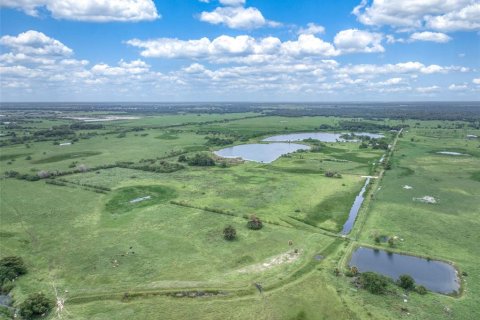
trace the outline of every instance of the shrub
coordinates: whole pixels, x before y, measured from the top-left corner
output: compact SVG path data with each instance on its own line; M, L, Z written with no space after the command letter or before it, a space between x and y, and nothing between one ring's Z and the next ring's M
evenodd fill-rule
M19 276L27 273L27 269L22 258L15 256L8 256L10 257L5 257L0 260L0 283L4 283L6 281L15 279Z
M415 289L415 291L421 295L423 295L427 294L428 291L424 286L420 285L419 287L418 285Z
M390 247L394 247L395 245L395 241L393 237L391 237L388 239L388 243Z
M358 271L357 267L353 266L350 269L345 272L345 276L349 277L353 277L358 275Z
M7 294L13 289L14 285L13 281L7 280L2 283L1 284L0 289L0 293L3 294Z
M223 235L225 240L232 241L236 239L236 231L234 227L230 225L226 227L225 227L223 231Z
M324 177L334 178L332 177L337 178L342 178L342 175L340 173L332 171L326 171L324 175L326 176Z
M334 177L335 173L331 171L326 171L325 173L325 177Z
M85 164L81 164L76 167L76 168L78 172L82 172L83 173L88 171L88 167Z
M409 290L411 290L415 288L415 282L413 278L409 275L405 275L407 274L400 276L397 282L398 286L399 286L404 289Z
M8 170L10 171L5 171L5 177L10 178L15 178L19 176L20 174L19 172L12 170Z
M261 221L256 215L252 215L247 223L247 227L250 229L254 230L258 230L262 229L263 225L263 224Z
M365 289L371 293L376 294L382 294L385 292L389 282L387 278L383 276L373 272L364 272L366 273L361 273L359 280L360 285Z
M180 155L178 158L178 162L186 162L188 161L185 155Z
M50 299L46 297L43 293L36 293L28 296L26 300L20 304L19 308L21 316L26 319L33 319L44 315L49 313L49 311L53 308L54 302Z
M188 160L188 164L192 166L214 166L215 164L214 160L207 155L205 154L194 154L196 155L192 158Z
M297 313L295 317L291 318L293 320L305 320L307 319L307 315L306 315L305 311L302 310Z

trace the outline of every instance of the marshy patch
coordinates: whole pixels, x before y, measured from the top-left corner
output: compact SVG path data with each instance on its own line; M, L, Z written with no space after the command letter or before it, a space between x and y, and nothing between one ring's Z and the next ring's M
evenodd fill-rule
M54 155L44 158L37 160L31 162L34 164L41 164L57 162L66 160L89 157L102 154L100 153L102 152L90 151L87 151L83 152L76 152L66 153Z
M476 171L478 172L475 172L471 174L471 178L472 180L480 182L480 171Z
M349 212L356 197L356 192L352 190L349 191L339 192L325 198L310 211L308 212L303 220L304 223L314 226L318 226L336 232L341 230L343 225L348 218Z
M177 195L175 189L166 186L156 185L151 185L149 186L136 186L121 188L114 191L112 196L106 205L106 210L112 213L125 213L134 209L156 205L167 201L176 197Z
M404 177L413 175L416 172L412 169L407 167L398 167L398 177Z
M156 139L167 140L175 140L179 138L178 136L170 133L164 133L160 135L155 137Z
M24 157L32 155L32 153L20 153L16 154L1 154L0 157L0 161L4 161L18 159L16 158Z
M250 264L254 262L254 258L249 255L244 255L236 260L235 263L238 266L246 265Z

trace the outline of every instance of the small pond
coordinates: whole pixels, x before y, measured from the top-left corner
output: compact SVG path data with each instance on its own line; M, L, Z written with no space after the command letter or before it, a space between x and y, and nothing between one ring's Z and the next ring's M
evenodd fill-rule
M273 143L269 144L250 144L240 145L222 149L213 153L217 154L215 155L225 158L241 158L246 160L264 163L270 163L277 159L282 155L294 152L298 150L307 150L311 148L306 145L291 143Z
M306 139L313 139L318 140L323 142L327 142L346 141L339 137L343 134L339 133L315 132L309 133L297 133L281 135L272 136L265 139L262 141L271 142L294 141L302 141ZM355 133L356 135L361 136L368 136L371 138L380 138L385 137L381 134L377 134L369 133L361 132L363 133Z
M372 271L387 276L397 281L400 275L407 274L413 277L418 285L422 285L432 291L444 294L451 294L459 291L460 283L456 269L451 265L445 262L434 260L429 260L413 256L391 253L381 250L377 250L369 248L359 247L352 255L349 265L357 267L360 272Z
M370 178L367 178L365 183L357 197L356 197L349 213L349 216L342 229L341 234L345 235L349 233L353 227L360 208L364 200L364 195L367 186L370 181Z

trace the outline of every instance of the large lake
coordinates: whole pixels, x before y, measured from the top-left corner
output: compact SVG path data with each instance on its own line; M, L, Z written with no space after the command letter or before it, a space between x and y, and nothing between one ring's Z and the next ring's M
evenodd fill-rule
M307 150L311 148L306 145L291 143L271 143L269 144L250 144L240 145L222 149L214 152L217 155L224 158L241 158L246 160L264 163L270 163L277 159L282 155L294 152L298 150Z
M280 135L272 136L267 138L261 141L271 142L302 141L306 139L313 139L318 140L323 142L327 142L346 141L339 137L343 134L339 133L313 132L309 133L299 133ZM363 132L361 133L355 133L355 135L362 136L367 136L371 138L381 138L385 136L381 134L367 133Z
M432 291L445 294L450 294L459 291L460 283L456 269L451 265L445 262L433 260L429 260L413 256L399 254L389 253L383 250L376 250L369 248L360 247L352 255L349 265L357 267L360 272L372 271L387 276L397 281L400 275L407 274L413 277L418 285L422 285Z

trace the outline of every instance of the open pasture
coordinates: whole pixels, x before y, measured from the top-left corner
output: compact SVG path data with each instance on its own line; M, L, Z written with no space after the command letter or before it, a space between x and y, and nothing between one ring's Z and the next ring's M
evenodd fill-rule
M138 115L140 119L110 121L99 129L74 131L96 133L77 140L52 138L2 146L0 160L1 171L16 171L22 174L53 173L47 180L27 181L14 176L0 180L1 256L22 255L29 272L17 280L12 291L15 301L22 301L29 293L42 291L52 296L58 295L65 299L64 319L150 318L158 315L164 318L261 319L396 319L405 316L402 294L396 288L387 296L376 296L355 287L344 274L344 266L354 247L361 245L387 247L387 243L375 243L376 236L398 237L392 250L451 262L463 273L461 297L450 297L432 293L422 296L411 292L408 297L408 312L413 319L469 319L479 301L476 257L480 255L475 245L479 240L479 140L465 140L465 134L479 134L478 130L458 129L461 122L378 120L358 121L336 117L292 117L262 116L257 113L234 114L196 114L157 116ZM360 124L364 132L382 132L393 150L360 146L360 142L321 143L313 140L299 141L312 149L285 155L268 164L214 157L213 152L227 146L261 142L266 137L279 133L322 131L343 133ZM339 235L354 200L365 182L366 176L373 176L358 218L360 222L346 238ZM215 166L196 166L188 161L198 154L209 156L216 162ZM246 224L253 214L262 220L262 230L250 230ZM234 241L225 241L222 232L227 225L234 226L237 236ZM54 124L56 120L50 119L30 131L45 130L45 123ZM387 128L406 125L402 135ZM443 151L465 153L461 156L437 153ZM59 145L55 142L74 142L69 145ZM262 295L255 284L260 284Z

